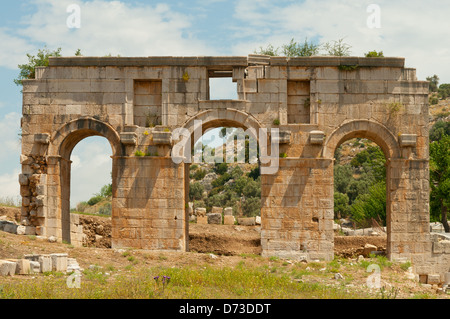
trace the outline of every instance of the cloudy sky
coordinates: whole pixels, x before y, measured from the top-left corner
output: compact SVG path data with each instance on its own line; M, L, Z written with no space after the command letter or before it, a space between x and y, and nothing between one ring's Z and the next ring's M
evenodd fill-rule
M318 43L342 39L351 46L351 55L361 56L370 50L384 51L385 56L406 57L406 66L416 68L419 81L436 73L443 83L450 83L450 46L449 27L450 1L434 0L396 0L392 1L362 0L286 0L282 1L252 0L133 1L129 0L114 1L100 0L83 1L73 0L20 0L16 1L2 1L0 14L0 129L2 150L0 154L0 197L17 197L19 193L17 177L19 173L21 100L20 88L13 83L19 72L17 65L27 62L26 53L36 54L37 50L45 46L52 50L60 47L64 56L71 56L79 48L84 56L103 56L107 54L126 56L178 55L182 56L203 55L246 55L261 47L271 44L278 46L289 42L292 37L301 42L306 38ZM110 182L111 160L111 150L109 144L102 138L88 138L77 145L72 156L72 205L81 200L86 200L103 185ZM74 4L80 8L80 28L69 28L68 21L74 23L73 17L74 11L67 10ZM379 9L379 16L374 15L371 4Z

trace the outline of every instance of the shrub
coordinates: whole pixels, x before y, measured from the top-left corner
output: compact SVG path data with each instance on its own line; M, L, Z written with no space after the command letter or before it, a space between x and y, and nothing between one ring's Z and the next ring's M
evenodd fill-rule
M204 178L207 172L205 171L207 170L202 169L198 169L198 171L197 169L193 175L193 178L196 180L200 180Z
M366 53L365 54L366 57L384 57L383 51L381 51L377 52L375 49L374 51L370 51Z
M89 206L92 206L100 202L103 198L102 196L98 195L95 196L89 199L87 203L88 203Z

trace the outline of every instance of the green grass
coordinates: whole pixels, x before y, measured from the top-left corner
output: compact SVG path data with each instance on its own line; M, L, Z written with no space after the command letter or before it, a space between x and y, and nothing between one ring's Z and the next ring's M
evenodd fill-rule
M267 267L259 267L255 268L242 263L234 267L217 268L213 266L173 268L156 267L138 270L131 267L126 267L126 271L117 271L108 276L99 269L83 271L81 282L81 288L68 288L66 281L69 275L51 273L44 276L37 276L32 280L14 279L3 283L0 279L0 298L25 299L50 299L59 298L96 299L123 298L144 299L148 298L193 299L203 298L207 299L218 298L273 298L278 299L291 298L360 298L361 296L353 295L338 287L332 287L316 283L304 283L293 280L309 272L297 269L295 273L283 272L271 273ZM163 275L171 278L169 284L163 288L161 282ZM154 279L155 275L161 277L157 283Z

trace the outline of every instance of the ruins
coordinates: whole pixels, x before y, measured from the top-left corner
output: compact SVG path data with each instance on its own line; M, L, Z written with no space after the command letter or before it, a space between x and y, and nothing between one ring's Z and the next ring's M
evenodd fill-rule
M37 67L35 79L23 80L22 153L21 157L22 173L19 177L21 187L23 223L39 236L55 236L59 240L82 245L82 226L73 223L70 212L70 198L71 152L78 142L89 136L102 136L109 141L112 151L112 246L154 250L189 251L187 207L190 163L173 161L172 150L182 137L173 135L174 130L181 128L193 135L196 121L202 121L202 129L227 126L253 130L268 129L269 139L279 147L276 171L261 175L261 235L262 255L294 259L333 260L333 222L333 175L334 153L338 146L347 140L356 137L367 138L378 144L386 157L387 255L390 260L410 260L416 273L425 281L442 280L450 268L450 242L431 235L429 227L428 82L416 80L415 69L405 67L405 58L328 57L322 56L288 58L251 55L223 57L51 57L48 67ZM209 79L225 77L236 83L237 100L210 100ZM275 128L279 130L277 137L269 135Z

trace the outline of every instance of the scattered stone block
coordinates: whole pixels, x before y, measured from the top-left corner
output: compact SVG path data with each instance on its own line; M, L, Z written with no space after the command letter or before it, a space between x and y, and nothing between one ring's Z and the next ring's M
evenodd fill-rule
M16 262L4 260L0 260L0 276L11 276L15 275L16 269Z
M211 213L214 214L222 214L223 209L220 207L212 207Z
M67 268L67 272L81 271L81 269L78 263L75 258L68 258L67 260L68 264Z
M228 216L233 215L233 208L231 207L226 207L224 210L224 216Z
M235 223L235 217L232 215L225 215L224 218L224 225L234 225Z
M364 248L362 253L364 257L369 257L370 254L372 254L377 251L377 247L371 244L365 244Z
M197 224L208 224L208 221L207 216L197 216Z
M207 213L207 218L208 224L222 224L222 213L209 213L208 215Z
M440 283L440 275L438 274L429 274L427 280L427 284L432 284L430 285L436 284L436 285Z
M238 223L239 225L248 226L252 226L256 225L256 221L255 217L248 217L246 218L238 218Z
M31 226L25 226L21 225L17 227L16 232L17 235L35 235L36 233L36 228Z
M64 253L57 253L53 254L50 254L50 255L52 262L52 269L53 271L57 271L66 272L67 270L67 263L68 255Z
M11 222L7 222L4 226L4 231L12 234L17 234L17 231L18 225Z
M30 261L30 273L32 274L36 274L41 272L41 268L39 262L31 261Z
M43 272L43 273L52 271L53 267L52 259L51 256L47 255L43 255L39 256L38 260L40 267L41 272Z
M256 216L255 219L255 224L257 225L261 225L261 217L260 216Z
M16 274L25 275L27 275L31 273L31 268L30 261L26 259L19 259L16 263Z
M206 208L196 208L195 210L195 214L197 217L200 216L206 216Z

